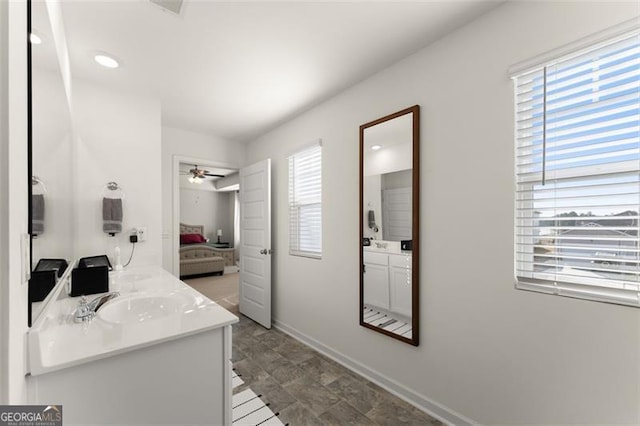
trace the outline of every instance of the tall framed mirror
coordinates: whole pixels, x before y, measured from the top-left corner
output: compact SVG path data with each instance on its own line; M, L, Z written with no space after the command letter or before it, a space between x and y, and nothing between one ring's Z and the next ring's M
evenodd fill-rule
M29 219L29 233L31 237L31 274L28 293L28 326L38 319L47 297L72 261L74 229L73 188L72 164L75 157L75 153L70 106L63 68L59 59L54 32L55 24L45 2L39 1L27 1L29 42L28 52L29 64L29 123L30 145L28 157Z
M360 263L361 267L360 282L360 325L415 346L419 344L419 169L419 106L416 105L360 126Z

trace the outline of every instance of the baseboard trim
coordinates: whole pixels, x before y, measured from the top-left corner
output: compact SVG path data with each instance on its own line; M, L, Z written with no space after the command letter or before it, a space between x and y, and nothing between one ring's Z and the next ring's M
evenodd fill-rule
M294 328L278 320L274 320L273 325L278 329L342 365L352 371L362 376L405 401L435 418L449 425L477 425L478 423L456 412L445 406L419 394L394 380L373 370L352 358L342 354Z

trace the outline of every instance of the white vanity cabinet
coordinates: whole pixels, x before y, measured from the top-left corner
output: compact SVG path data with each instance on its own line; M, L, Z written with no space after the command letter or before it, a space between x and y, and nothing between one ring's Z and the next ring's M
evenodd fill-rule
M47 306L28 334L29 372L27 379L27 396L29 404L50 405L62 404L64 424L116 424L120 425L151 424L177 425L184 424L231 425L232 325L238 318L158 267L145 267L110 274L111 287L117 285L120 295L106 302L90 322L76 323L72 317L79 300L62 294Z
M27 378L29 403L42 405L61 404L63 408L64 423L69 425L106 424L127 425L144 424L167 425L192 424L231 425L231 349L224 340L231 341L231 326L226 326L116 355Z
M412 291L411 280L412 268L411 270L412 257L410 253L387 253L364 250L364 305L372 306L410 317L411 313L411 295Z
M364 305L373 306L389 310L389 276L388 255L381 253L373 253L364 251Z
M411 318L412 306L412 272L411 265L412 259L411 255L399 254L401 255L389 255L389 260L390 264L389 273L390 311L398 313Z

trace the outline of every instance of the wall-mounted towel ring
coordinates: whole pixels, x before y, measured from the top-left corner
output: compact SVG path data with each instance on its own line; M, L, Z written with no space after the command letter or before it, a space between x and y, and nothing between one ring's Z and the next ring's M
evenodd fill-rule
M32 186L32 194L46 194L47 192L46 185L45 187L44 181L37 176L33 175L31 180Z
M122 232L123 212L123 202L125 195L120 185L113 181L108 183L104 186L103 193L102 204L103 226L103 231L111 236L115 236L118 233Z
M104 185L103 190L103 197L107 198L120 199L124 199L125 195L124 191L120 185L116 181L111 181Z

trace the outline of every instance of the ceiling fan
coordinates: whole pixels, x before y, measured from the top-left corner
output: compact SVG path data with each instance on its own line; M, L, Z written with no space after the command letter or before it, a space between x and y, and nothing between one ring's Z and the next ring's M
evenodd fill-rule
M207 170L199 169L197 165L194 165L194 167L188 171L181 171L180 174L183 175L190 175L189 180L192 183L202 183L205 177L224 177L224 175L211 173Z

